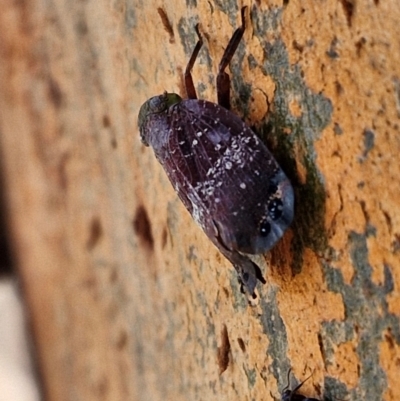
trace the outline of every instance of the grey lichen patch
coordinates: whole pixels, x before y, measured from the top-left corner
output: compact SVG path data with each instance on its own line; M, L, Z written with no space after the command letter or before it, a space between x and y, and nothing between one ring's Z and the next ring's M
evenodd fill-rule
M197 6L197 0L186 0L186 4L188 8L196 8Z
M323 324L320 337L325 351L325 365L334 364L334 349L340 344L346 341L357 340L355 351L360 363L360 374L359 385L355 389L350 391L350 399L357 400L382 399L387 387L386 376L380 364L380 346L386 332L390 331L395 341L400 345L400 324L397 316L389 312L388 305L386 298L394 289L393 279L390 266L384 265L384 282L380 285L374 283L372 279L372 268L368 260L367 235L351 232L348 238L348 245L354 270L354 276L350 284L346 284L341 272L337 269L333 268L327 263L323 264L325 275L329 290L342 294L345 307L345 322L330 321Z
M189 262L197 261L198 259L198 257L196 253L196 247L194 245L190 245L187 251L187 255L186 257Z
M245 311L248 307L248 300L244 297L242 292L240 290L240 285L238 285L238 277L236 271L232 269L231 271L230 278L230 286L232 293L233 297L232 299L234 306L235 311L239 312L241 311Z
M274 7L266 11L260 10L255 4L251 10L251 18L254 31L257 37L265 39L265 33L270 32L279 32L281 28L282 16L283 12L283 8L279 7Z
M332 377L328 376L326 376L324 382L324 387L323 392L325 401L326 400L338 400L351 399L353 398L349 397L349 393L345 385L338 380Z
M252 95L252 89L251 85L243 81L241 74L243 70L243 62L245 54L245 50L239 46L237 53L239 55L232 60L230 68L232 73L231 84L232 90L235 96L232 96L231 103L232 110L234 110L238 115L246 117L249 115L250 106L250 102Z
M272 363L269 369L281 387L284 387L284 383L285 373L291 368L287 355L287 335L285 325L280 315L280 311L278 307L276 298L277 288L271 285L270 284L268 291L268 296L261 298L261 307L264 312L261 317L261 322L264 332L268 338L269 342L268 348L266 350L266 354L272 359Z
M294 272L301 270L303 249L308 247L321 254L327 248L327 239L324 226L325 214L325 201L326 197L324 179L316 163L315 140L319 138L323 129L330 123L332 114L332 105L329 99L321 94L312 92L306 85L300 66L290 65L288 53L283 41L278 37L273 41L267 41L265 32L274 30L278 30L281 18L281 9L273 9L269 12L261 11L254 6L251 13L254 32L264 49L264 62L260 66L265 75L272 77L276 86L273 102L270 106L270 112L265 120L257 123L257 132L264 138L279 162L292 181L296 195L296 212L293 226L295 233L293 242L294 262L292 267ZM300 113L292 113L290 107L294 98L301 111ZM298 164L304 167L306 177L300 177L297 168ZM237 84L239 94L244 85Z
M258 65L256 58L251 54L249 55L248 55L247 59L249 66L250 70L254 70Z
M375 144L375 134L373 130L366 128L363 133L364 151L362 157L358 161L363 162L367 157L369 153L373 148Z
M128 35L132 35L132 32L134 28L135 28L137 24L136 7L134 4L135 3L127 2L125 4L125 24L124 24L126 31Z
M235 25L237 20L237 17L239 13L238 2L235 0L215 0L215 6L222 11L228 15L232 24Z
M188 61L197 42L198 38L195 29L195 27L199 22L197 17L193 17L187 18L183 17L179 20L178 27L178 34L185 53L187 57L186 63ZM212 60L208 50L207 45L203 45L195 64L194 69L194 76L198 65L206 65L208 70L211 71L212 67ZM201 81L195 79L195 84L198 97L202 98L205 91L208 85L215 85L215 77L211 72L207 77L203 77ZM201 23L200 25L200 32L201 30Z
M326 366L328 366L333 362L331 362L334 355L335 347L338 344L344 343L349 341L353 339L354 333L354 328L342 322L334 321L328 321L322 323L322 328L319 335L321 351Z
M197 17L190 17L188 18L182 17L179 21L177 26L178 30L178 34L186 55L190 56L198 40L195 29L196 24L199 22ZM199 56L199 61L202 62L201 55Z
M255 369L251 369L247 370L246 368L245 372L248 379L249 386L247 387L252 388L253 388L256 382L257 378L257 372Z
M174 200L167 203L167 225L169 229L171 232L171 240L173 243L173 238L176 238L177 235L179 235L178 226L177 222L178 222L180 217L177 208L178 199L174 199Z

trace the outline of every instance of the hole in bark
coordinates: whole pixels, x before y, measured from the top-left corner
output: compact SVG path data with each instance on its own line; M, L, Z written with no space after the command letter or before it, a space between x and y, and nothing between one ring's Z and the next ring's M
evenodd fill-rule
M246 352L246 347L244 342L242 338L239 337L237 340L238 343L240 348L241 348L242 352Z
M104 129L105 128L106 128L110 127L111 123L108 115L104 115L102 121Z
M220 370L219 373L222 374L227 368L229 364L230 345L228 333L226 325L224 324L222 329L221 332L221 345L218 349L217 353L218 365Z
M172 25L166 13L163 8L159 7L157 10L162 22L164 28L168 34L169 36L169 41L170 43L174 43L175 41L174 33Z
M167 232L167 228L165 227L163 228L162 237L162 249L164 249L167 243L168 234Z
M366 45L366 40L363 36L361 39L357 41L355 45L356 47L357 56L360 57L361 52L364 47L365 43Z
M0 276L4 275L8 275L13 272L12 260L11 256L9 240L9 233L6 220L7 212L5 201L4 196L3 198L4 189L2 177L2 174L0 174Z
M63 97L60 86L58 84L54 79L50 78L48 82L49 86L48 89L49 97L51 101L57 109L60 108L62 103Z
M154 248L154 241L151 228L151 224L146 210L142 204L137 208L133 222L133 227L135 232L138 236L142 243L151 250L155 249Z
M352 24L352 18L354 11L354 5L353 1L347 0L340 0L344 10L344 14L345 13L348 25L351 26Z
M94 217L92 221L91 222L89 231L89 237L86 246L88 250L92 250L96 245L101 237L103 233L103 231L100 220L98 217Z

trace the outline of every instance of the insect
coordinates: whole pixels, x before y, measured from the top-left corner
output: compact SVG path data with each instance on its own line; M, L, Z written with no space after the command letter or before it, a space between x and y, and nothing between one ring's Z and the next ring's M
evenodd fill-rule
M221 60L217 77L218 104L197 99L191 72L203 42L198 26L195 27L198 39L185 71L184 77L187 96L185 100L175 93L166 93L150 98L140 108L138 122L142 144L153 148L156 157L163 167L178 195L189 212L217 248L234 266L243 289L253 296L257 281L265 282L260 269L246 254L259 254L268 251L281 237L293 220L294 196L292 187L288 179L270 152L257 136L240 118L230 111L230 76L225 72L245 32L245 6L241 11L241 26L237 28L230 40Z
M283 390L281 394L281 401L321 401L319 400L314 398L310 398L300 394L297 394L297 392L301 387L312 375L311 375L298 385L292 390L289 389L290 383L290 377L291 369L289 369L288 374L287 380L288 380L287 385Z

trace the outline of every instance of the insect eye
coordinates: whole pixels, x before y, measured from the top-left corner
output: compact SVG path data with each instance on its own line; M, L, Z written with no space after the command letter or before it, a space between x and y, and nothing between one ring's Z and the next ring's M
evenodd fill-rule
M159 112L163 111L166 107L166 100L165 95L159 95L161 96L156 96L152 97L149 101L149 107L152 113L153 112Z
M283 209L283 204L281 199L274 198L270 203L269 202L268 209L270 217L274 220L278 220L282 215Z
M267 220L263 220L260 225L259 231L261 236L266 237L268 236L271 230L271 226L269 222Z
M275 194L278 190L278 186L274 183L271 182L268 188L268 193L271 194Z

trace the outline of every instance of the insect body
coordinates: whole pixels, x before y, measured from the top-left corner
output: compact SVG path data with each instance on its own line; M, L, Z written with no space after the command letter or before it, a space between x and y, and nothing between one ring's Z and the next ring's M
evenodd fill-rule
M319 400L314 398L310 398L300 394L297 394L297 392L301 387L311 376L308 377L302 382L298 385L292 390L289 389L290 381L290 374L291 370L289 370L288 373L288 382L287 386L283 389L281 396L281 401L321 401Z
M185 82L188 99L184 100L177 94L167 93L150 98L142 106L139 113L139 124L141 139L144 144L152 147L158 160L164 168L171 182L188 211L226 258L231 261L238 273L240 281L249 294L253 295L257 280L265 282L257 265L243 254L257 254L266 252L279 240L292 221L294 197L291 184L269 151L251 129L237 116L230 111L229 93L230 89L230 77L225 71L243 35L245 28L244 7L241 14L243 24L236 30L229 43L220 64L217 80L218 104L197 99L191 74L191 70L202 45L202 39L196 25L196 31L199 38L185 72Z

